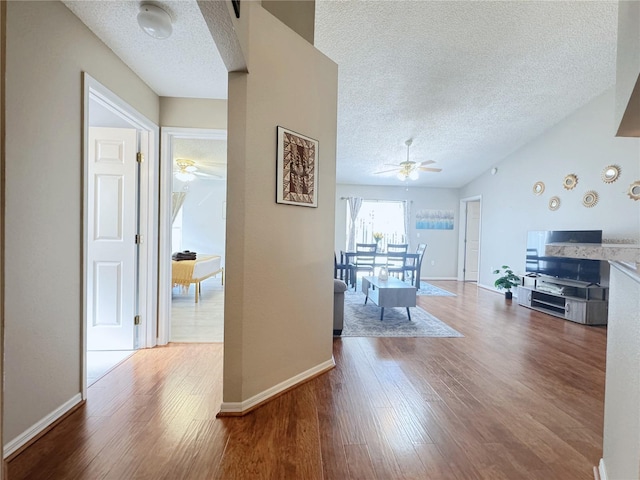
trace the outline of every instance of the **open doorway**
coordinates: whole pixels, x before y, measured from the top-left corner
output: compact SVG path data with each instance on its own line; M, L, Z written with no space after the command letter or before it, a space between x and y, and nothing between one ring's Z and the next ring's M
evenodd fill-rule
M139 348L155 345L155 322L150 321L155 312L154 242L145 243L145 239L153 237L154 190L155 164L153 143L158 129L155 125L91 77L85 74L84 79L84 208L83 343L83 395L86 396L86 388Z
M161 280L160 305L159 343L178 342L222 342L224 333L224 277L226 233L226 130L171 128L162 127L162 136L161 237L160 276Z

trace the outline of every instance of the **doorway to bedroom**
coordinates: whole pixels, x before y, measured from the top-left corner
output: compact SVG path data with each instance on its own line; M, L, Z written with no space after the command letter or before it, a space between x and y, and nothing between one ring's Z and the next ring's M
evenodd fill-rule
M86 399L87 388L137 349L155 345L155 322L150 321L155 312L155 255L151 243L143 241L153 229L153 216L148 213L153 210L155 191L152 186L157 160L155 144L159 128L136 110L85 72L83 79L83 172L83 336L82 393Z
M167 313L169 319L164 337L169 342L222 343L224 338L224 278L226 231L226 131L217 130L162 128L164 172L167 181L162 183L166 190L166 196L162 193L163 200L168 200L166 227L162 233L167 240L162 262L167 265L168 287L164 289L167 296Z

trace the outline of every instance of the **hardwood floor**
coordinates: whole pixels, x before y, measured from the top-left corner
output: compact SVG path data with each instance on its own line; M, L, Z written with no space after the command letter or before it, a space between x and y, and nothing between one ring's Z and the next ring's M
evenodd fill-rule
M342 338L334 339L336 368L281 396L242 418L214 418L221 403L222 344L178 344L138 352L89 388L88 403L8 464L9 479L342 479L501 479L590 480L601 456L606 328L581 326L505 302L502 295L457 282L431 282L459 295L455 297L419 297L418 304L463 334L465 338Z
M201 290L199 302L195 304L195 285L191 285L186 291L182 286L174 287L172 291L171 326L171 342L224 342L224 288L221 275L204 280L201 284Z

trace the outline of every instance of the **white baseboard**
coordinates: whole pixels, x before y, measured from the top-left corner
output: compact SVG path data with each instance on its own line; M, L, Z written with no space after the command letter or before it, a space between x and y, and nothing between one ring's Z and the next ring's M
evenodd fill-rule
M457 277L421 277L421 281L427 281L427 282L431 280L436 281L440 280L441 281L456 281L458 280Z
M335 366L335 362L332 356L332 358L314 367L272 387L242 402L223 402L220 411L221 414L239 414L247 411L284 391L297 385L316 375L317 375Z
M5 459L22 447L50 426L82 401L82 395L79 393L73 397L48 415L46 416L5 445L3 449L3 458Z
M600 480L608 480L604 460L605 459L601 458L599 464L598 468L598 472L600 476Z
M477 286L486 290L487 290L504 295L504 290L498 290L497 288L490 286L478 283ZM513 297L517 299L517 288L512 288Z

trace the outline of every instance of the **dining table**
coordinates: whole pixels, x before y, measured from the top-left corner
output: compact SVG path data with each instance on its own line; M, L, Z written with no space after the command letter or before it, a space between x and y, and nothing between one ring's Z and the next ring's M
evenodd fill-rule
M377 267L386 266L387 262L388 252L383 251L369 252L364 253L346 250L340 250L340 262L345 265L351 263L354 258L359 255L363 256L374 257L374 268ZM405 258L405 265L407 259L411 259L415 262L419 261L420 254L407 252L405 253L401 253L393 252L392 255L396 258L402 256ZM415 288L420 291L420 276L419 272L416 272L415 279Z

